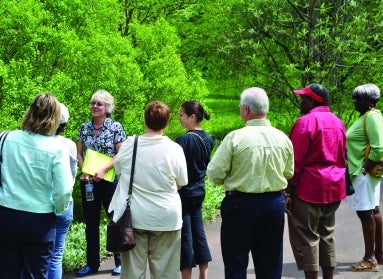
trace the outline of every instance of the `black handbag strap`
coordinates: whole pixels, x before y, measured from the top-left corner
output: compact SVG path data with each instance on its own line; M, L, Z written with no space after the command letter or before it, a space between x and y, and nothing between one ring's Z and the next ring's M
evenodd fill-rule
M134 177L135 166L136 154L137 150L138 136L135 136L134 143L133 152L131 168L131 173L129 187L129 192L128 190L129 197L131 196L132 192L133 177Z
M0 165L3 162L2 155L3 148L5 140L9 133L9 131L4 131L0 136L1 145L0 152Z

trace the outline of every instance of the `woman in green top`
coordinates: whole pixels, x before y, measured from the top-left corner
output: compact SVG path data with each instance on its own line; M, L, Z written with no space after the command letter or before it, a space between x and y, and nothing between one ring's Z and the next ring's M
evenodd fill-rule
M361 261L351 266L351 270L356 271L379 271L378 263L383 263L382 245L382 216L379 208L380 192L380 182L381 178L373 176L369 172L383 156L383 118L380 112L375 108L380 96L380 90L376 85L372 84L359 85L354 90L352 96L356 111L360 112L360 116L348 130L346 135L347 155L350 173L355 190L355 194L347 198L351 208L356 211L362 225L365 250L364 255ZM368 143L370 144L371 150L367 159L364 158L365 150Z

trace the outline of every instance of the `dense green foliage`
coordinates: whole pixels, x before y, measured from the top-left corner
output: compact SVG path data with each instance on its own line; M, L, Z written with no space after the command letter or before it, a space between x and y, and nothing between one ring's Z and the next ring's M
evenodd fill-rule
M130 37L122 36L119 27L122 22L121 6L115 0L93 1L72 0L54 1L10 0L0 5L0 45L0 88L2 112L0 119L0 129L11 129L19 127L23 114L32 98L38 93L45 91L53 92L60 100L67 105L71 113L68 135L75 140L79 124L89 118L89 98L95 90L102 88L111 92L117 101L114 118L123 123L127 134L139 133L143 130L142 119L143 108L147 102L157 99L164 101L173 109L178 109L180 103L186 99L203 97L207 92L206 85L197 71L186 71L179 53L180 42L175 27L170 25L164 17L145 25L135 21L130 24Z
M281 119L295 119L297 115L293 108L297 106L299 99L291 93L293 88L299 88L314 82L322 83L331 91L333 99L332 108L349 126L353 117L349 110L353 108L350 96L353 89L360 84L372 82L382 87L382 72L380 67L382 63L383 19L382 1L362 1L342 0L330 1L311 0L307 1L291 0L287 1L277 0L256 1L246 0L229 0L225 1L208 1L188 9L189 13L195 12L190 18L194 25L185 24L179 28L181 35L186 35L184 47L190 50L184 53L188 59L187 67L197 67L202 70L206 70L205 77L214 84L213 93L220 96L222 91L231 90L238 94L244 87L256 85L265 88L272 102L271 111L281 115ZM231 88L225 81L230 81Z
M223 98L223 106L209 108L216 119L210 126L212 133L220 137L237 124L227 126L222 124L232 120L224 117L236 109L239 94L245 87L258 86L266 88L271 100L271 113L275 112L277 128L281 120L295 118L298 99L292 93L292 89L314 82L324 83L333 95L333 109L348 125L352 116L346 110L353 108L349 97L352 89L362 83L373 82L381 85L383 2L376 0L355 1L351 0L323 1L274 0L260 1L238 0L169 0L159 1L73 0L53 1L23 0L19 1L9 0L0 5L0 104L3 112L0 118L0 129L11 129L19 127L24 112L33 96L44 91L51 91L64 103L68 105L72 116L66 135L75 140L79 125L89 118L89 98L95 90L102 88L110 91L116 98L116 110L113 117L123 124L128 134L142 133L142 110L147 102L156 99L166 102L172 108L174 120L179 106L183 100L192 98L204 100L206 96ZM171 121L167 133L172 137L182 132L177 121ZM280 128L287 132L291 124L283 121Z

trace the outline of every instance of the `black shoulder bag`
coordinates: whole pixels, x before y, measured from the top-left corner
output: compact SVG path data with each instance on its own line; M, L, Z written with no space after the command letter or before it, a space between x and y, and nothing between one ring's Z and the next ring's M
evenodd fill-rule
M1 167L3 160L2 156L3 148L5 140L9 133L9 131L5 131L1 133L0 138L1 145L0 152L0 187L2 186L1 179Z
M346 195L349 196L354 194L355 192L355 190L353 186L350 173L349 174L348 163L346 166L345 180L346 178Z
M107 225L107 233L106 250L112 252L125 252L133 249L136 245L132 223L131 212L130 207L132 191L133 178L134 174L136 154L137 148L138 136L136 136L134 141L133 154L131 168L131 173L129 187L126 209L120 219L116 222L113 221L113 211Z

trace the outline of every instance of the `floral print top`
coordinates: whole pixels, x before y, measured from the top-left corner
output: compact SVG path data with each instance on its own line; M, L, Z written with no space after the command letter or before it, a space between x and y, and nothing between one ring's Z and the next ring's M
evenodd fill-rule
M77 140L84 144L83 156L85 156L85 151L89 148L107 155L112 156L116 155L116 144L120 143L126 139L126 135L122 126L120 123L110 119L111 118L106 118L97 136L93 125L93 121L89 121L84 123L80 126L79 132Z

